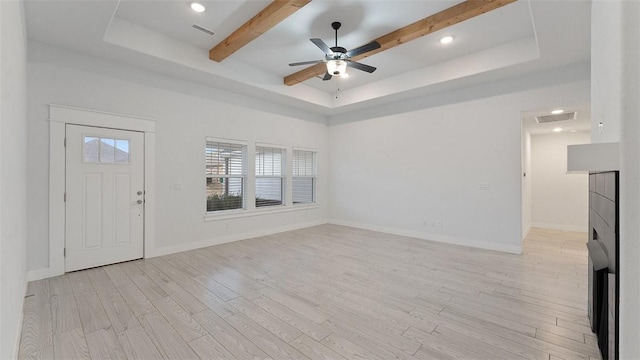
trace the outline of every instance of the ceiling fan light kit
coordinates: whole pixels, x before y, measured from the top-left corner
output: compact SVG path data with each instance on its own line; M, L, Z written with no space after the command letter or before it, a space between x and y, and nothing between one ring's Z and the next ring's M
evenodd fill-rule
M331 61L327 61L326 66L327 68L327 72L333 76L340 76L346 72L347 64L347 62L343 60L329 60Z
M347 66L370 73L373 73L376 69L375 67L353 61L349 58L359 55L378 49L380 45L377 40L352 50L348 50L343 47L338 46L337 38L338 38L337 32L341 26L341 22L333 22L331 25L335 32L335 46L330 48L324 41L318 38L313 38L309 40L313 43L325 53L325 60L316 60L293 63L288 64L292 66L307 65L312 64L325 63L326 72L322 80L328 80L335 76L343 77L346 73Z

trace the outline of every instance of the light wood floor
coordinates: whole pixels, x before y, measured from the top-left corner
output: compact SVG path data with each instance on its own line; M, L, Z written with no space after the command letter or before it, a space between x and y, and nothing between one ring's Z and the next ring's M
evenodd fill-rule
M525 242L524 255L513 255L450 245L332 225L326 225L155 258L97 268L30 283L25 301L20 358L95 359L290 359L519 359L542 360L599 359L595 336L591 333L586 313L587 275L586 234L533 229Z

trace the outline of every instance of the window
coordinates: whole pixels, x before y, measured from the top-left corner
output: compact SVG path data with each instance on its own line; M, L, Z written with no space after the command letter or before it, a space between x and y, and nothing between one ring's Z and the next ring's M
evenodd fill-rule
M84 139L83 153L85 163L129 163L129 140L109 138L104 138L85 136Z
M255 206L260 207L280 205L284 204L285 167L286 158L285 157L285 150L281 148L268 147L262 146L256 146L255 161L255 173L256 177L255 182Z
M206 159L206 176L207 212L211 212L244 208L245 201L246 165L246 145L238 143L230 143L207 140L205 153Z
M296 204L315 203L316 199L316 153L312 151L297 150L293 150L293 180L292 184L293 188L293 203Z

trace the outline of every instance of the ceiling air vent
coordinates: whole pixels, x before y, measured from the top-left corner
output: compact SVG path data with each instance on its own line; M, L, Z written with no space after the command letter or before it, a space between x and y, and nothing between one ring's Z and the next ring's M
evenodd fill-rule
M211 36L213 36L215 34L214 32L199 25L195 24L193 24L192 27L197 30L201 31Z
M560 114L536 116L536 121L540 124L560 121L571 120L575 120L577 117L577 112L566 112Z

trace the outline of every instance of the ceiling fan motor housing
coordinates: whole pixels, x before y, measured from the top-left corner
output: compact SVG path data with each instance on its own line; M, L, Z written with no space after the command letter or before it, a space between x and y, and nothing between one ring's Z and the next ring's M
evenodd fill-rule
M346 49L342 47L330 47L331 53L326 54L326 56L325 56L327 60L345 60L349 58L349 56L345 53L348 53Z

